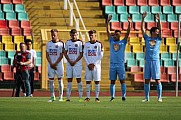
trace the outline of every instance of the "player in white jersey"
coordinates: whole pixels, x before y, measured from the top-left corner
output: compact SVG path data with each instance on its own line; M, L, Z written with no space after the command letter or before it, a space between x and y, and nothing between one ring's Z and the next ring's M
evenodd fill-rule
M63 56L64 48L64 43L58 39L58 30L54 29L52 29L51 32L52 40L47 43L46 48L46 55L48 62L48 73L49 81L49 85L51 96L51 97L48 102L52 102L56 100L54 90L54 80L55 74L57 75L58 79L59 97L59 101L63 101L63 85L64 87L62 79L64 70L63 65L63 58L62 60Z
M78 84L79 100L81 101L83 91L82 86L81 78L82 74L82 61L81 59L83 55L83 42L81 40L77 39L77 31L76 29L72 29L70 32L71 39L69 41L68 39L66 43L65 44L65 48L64 55L68 62L67 61L66 68L66 75L68 82L67 86L67 90L66 94L67 100L65 101L69 102L70 101L70 97L72 88L72 84L73 78L76 78Z
M101 60L103 56L103 46L100 42L96 40L96 32L95 30L91 30L87 33L89 33L90 41L86 42L84 46L84 51L83 56L85 60L86 64L85 73L86 86L86 90L87 98L84 100L87 102L91 101L90 100L90 84L93 79L95 83L95 91L96 95L95 102L100 102L99 98L100 84L99 84L101 80Z

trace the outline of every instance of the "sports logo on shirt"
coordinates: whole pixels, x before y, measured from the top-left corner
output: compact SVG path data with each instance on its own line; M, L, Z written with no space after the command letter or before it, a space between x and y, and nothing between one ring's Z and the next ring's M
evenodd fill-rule
M77 43L76 45L75 43L75 47L78 47Z
M97 46L94 46L95 49L97 49Z
M96 56L96 50L88 50L88 56Z
M77 48L69 48L69 54L77 54Z
M56 45L55 48L58 48L58 45Z
M49 51L49 55L55 55L56 57L57 53L57 49L50 49Z
M117 51L121 48L120 47L119 44L114 44L114 50Z
M154 40L150 40L149 43L151 47L154 47L156 45L156 41Z

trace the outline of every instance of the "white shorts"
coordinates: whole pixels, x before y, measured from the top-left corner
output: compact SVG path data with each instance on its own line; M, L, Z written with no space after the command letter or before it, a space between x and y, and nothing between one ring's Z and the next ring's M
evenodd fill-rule
M90 71L92 70L89 70L88 66L86 66L85 73L85 81L93 81L91 80L97 81L101 81L101 66L100 65L96 65L95 67L94 65L94 70Z
M58 78L62 78L63 76L64 71L64 67L62 65L58 65L57 68L57 70L51 68L49 64L48 65L48 78L54 78L56 74Z
M66 77L69 78L81 78L82 74L82 66L73 66L67 65L66 68Z

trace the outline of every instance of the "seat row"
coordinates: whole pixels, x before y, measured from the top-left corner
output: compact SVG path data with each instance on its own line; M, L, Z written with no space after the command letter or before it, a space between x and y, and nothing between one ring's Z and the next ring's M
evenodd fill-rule
M0 12L0 20L17 20L21 21L24 20L29 20L28 17L27 13L18 13L8 12L4 14L3 12Z
M133 22L141 22L142 20L142 14L136 14L138 13L134 14L129 15L131 14L113 14L109 13L112 15L112 20L109 22L129 22L127 21L128 17L131 17ZM168 15L164 14L160 14L160 21L163 22L178 22L178 15L176 14L166 14ZM155 22L156 20L154 14L152 14L148 13L144 20L146 22Z
M138 13L142 14L146 11L148 13L157 14L155 13L166 14L177 14L181 13L181 6L105 6L105 13L108 14L129 14L127 13L132 14L140 14Z
M102 5L105 6L111 5L118 6L137 6L135 5L142 6L172 6L170 5L175 6L181 6L181 4L180 0L102 0Z
M26 12L25 8L23 4L0 4L0 12L18 12L16 13L21 12L27 13Z
M22 0L0 0L0 3L3 4L22 4L23 3Z

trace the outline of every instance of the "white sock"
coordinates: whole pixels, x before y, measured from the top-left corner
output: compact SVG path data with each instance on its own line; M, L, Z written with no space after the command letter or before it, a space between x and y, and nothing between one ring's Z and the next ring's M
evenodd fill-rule
M95 88L96 98L100 97L99 96L100 88L100 84L95 84Z
M58 86L60 98L63 98L63 95L64 85L62 80L58 80L58 84L59 82Z
M55 97L54 90L54 80L49 80L49 85L51 96L51 97Z
M82 98L83 90L82 86L82 82L78 83L78 86L79 98Z
M87 98L90 98L90 84L86 84L86 90Z
M72 89L72 82L68 82L67 85L67 96L66 94L67 99L70 99L70 97Z

